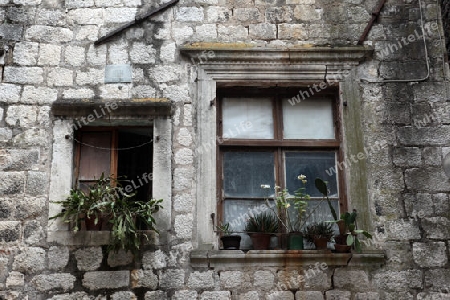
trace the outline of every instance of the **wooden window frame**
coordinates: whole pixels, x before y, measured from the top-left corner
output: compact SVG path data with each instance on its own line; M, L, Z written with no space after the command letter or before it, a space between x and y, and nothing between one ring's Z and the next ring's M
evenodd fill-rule
M335 132L335 138L327 140L321 139L289 139L283 140L282 98L290 98L299 94L299 90L308 91L308 87L269 87L265 88L245 87L235 87L231 88L217 88L217 95L218 102L217 109L217 122L216 127L219 139L223 137L223 98L230 97L237 97L248 98L257 97L272 98L272 108L274 124L274 139L224 139L216 144L217 188L217 192L216 196L217 200L218 224L222 224L224 220L224 201L225 199L223 187L223 158L224 150L230 151L243 151L254 150L258 151L269 150L274 152L275 183L283 189L285 184L283 162L283 153L290 149L295 150L314 150L318 151L323 150L332 150L337 152L336 163L343 161L344 154L343 149L342 119L339 107L340 103L339 98L339 89L331 87L310 97L312 99L325 96L334 100L332 105L333 113L333 121ZM343 169L336 166L338 190L339 189L338 199L340 212L347 211L348 205L344 173ZM252 200L257 200L260 198L255 198Z

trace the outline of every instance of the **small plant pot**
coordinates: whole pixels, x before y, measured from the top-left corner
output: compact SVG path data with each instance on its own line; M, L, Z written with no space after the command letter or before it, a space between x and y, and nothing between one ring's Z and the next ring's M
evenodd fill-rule
M223 249L226 250L239 250L240 248L241 235L228 235L226 236L221 237L221 240L223 245Z
M303 239L303 235L300 233L294 232L292 232L288 234L288 249L291 250L303 250L304 248Z
M338 244L335 244L334 247L335 247L335 251L338 253L349 253L351 250L351 246Z
M334 239L336 243L337 244L342 245L346 245L347 235L343 234L345 235L339 234L341 235L336 235L334 238Z
M270 243L270 241L272 234L264 233L252 233L250 235L252 242L254 251L255 250L265 250L269 249Z
M326 250L327 248L327 244L328 240L325 238L314 238L314 243L316 247L317 250Z

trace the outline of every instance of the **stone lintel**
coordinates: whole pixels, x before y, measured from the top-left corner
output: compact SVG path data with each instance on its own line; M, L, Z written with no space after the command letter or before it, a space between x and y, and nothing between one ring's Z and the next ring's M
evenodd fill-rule
M169 116L172 112L172 108L170 100L166 98L137 98L133 99L63 99L59 99L52 104L52 112L55 117L85 117L92 115L95 117L119 117L142 118L146 118L149 116Z

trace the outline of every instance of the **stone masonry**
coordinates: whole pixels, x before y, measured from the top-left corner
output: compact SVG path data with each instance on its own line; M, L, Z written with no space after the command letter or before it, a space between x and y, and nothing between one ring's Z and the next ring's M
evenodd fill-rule
M200 65L222 48L267 49L309 49L320 46L334 48L356 45L379 1L373 0L182 0L160 13L128 28L99 45L93 44L101 37L166 2L137 0L0 0L0 33L2 49L0 87L0 299L57 300L119 299L200 300L307 300L450 299L449 241L450 237L450 182L442 168L445 157L450 153L449 75L445 37L449 43L449 1L415 0L387 0L364 45L374 50L373 55L352 68L356 99L363 146L369 148L377 141L387 145L360 163L367 184L357 188L364 190L368 224L375 238L365 243L366 255L352 257L351 261L318 257L316 263L326 263L322 270L314 262L303 265L270 264L252 255L252 260L238 259L239 254L222 255L217 246L209 252L198 245L197 211L198 165L201 127L216 126L199 122L200 109L197 78ZM51 112L54 101L133 101L140 98L168 98L174 111L168 120L172 160L166 185L171 186L171 196L164 209L170 212L159 240L146 246L136 258L125 252L106 257L107 234L92 235L82 232L75 238L67 230L47 220L53 212L50 197L54 189L67 189L63 182L72 180L67 178L52 179L52 171L72 169L63 155L53 155L72 149L72 141L63 138L69 134ZM132 82L104 83L106 65L129 65L132 69ZM193 43L204 48L206 55L191 59L181 53L180 48ZM368 250L377 250L386 257L375 261ZM352 173L354 166L345 171L347 178L359 177L362 173ZM421 23L425 34L426 50L422 38ZM350 204L357 200L349 194Z

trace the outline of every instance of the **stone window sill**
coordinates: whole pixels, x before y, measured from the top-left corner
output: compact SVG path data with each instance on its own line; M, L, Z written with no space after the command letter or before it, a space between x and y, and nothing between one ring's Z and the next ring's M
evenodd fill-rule
M385 255L384 251L374 250L368 250L361 253L333 253L329 250L325 250L321 251L317 250L250 250L246 252L239 250L195 250L191 252L190 258L192 267L210 268L231 267L243 268L250 267L300 267L313 265L318 262L327 264L327 266L382 266L385 262Z

